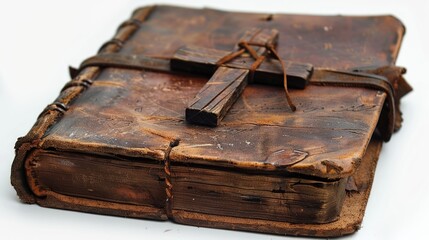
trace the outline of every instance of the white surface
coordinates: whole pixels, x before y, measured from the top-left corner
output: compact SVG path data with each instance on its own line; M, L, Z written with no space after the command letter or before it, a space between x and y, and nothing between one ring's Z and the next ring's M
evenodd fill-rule
M0 239L86 239L90 237L97 239L285 239L280 236L200 228L170 223L113 217L44 208L20 203L10 183L10 168L14 155L13 147L17 137L25 135L42 109L54 100L64 83L69 80L67 70L68 65L78 66L80 61L93 54L103 42L111 38L117 25L127 18L136 7L153 3L144 1L90 1L86 0L62 1L0 1L0 111L1 117L0 134ZM429 5L427 1L372 1L368 0L350 1L257 1L253 3L233 1L188 1L185 5L199 7L206 6L223 9L246 11L292 13L360 15L379 14L393 14L403 21L408 28L397 64L408 68L406 77L415 90L401 102L405 120L403 127L383 148L377 170L362 229L347 239L428 239L427 232L429 209L428 149L429 129L427 125L429 88L427 76L429 69L429 37L427 27L429 20Z

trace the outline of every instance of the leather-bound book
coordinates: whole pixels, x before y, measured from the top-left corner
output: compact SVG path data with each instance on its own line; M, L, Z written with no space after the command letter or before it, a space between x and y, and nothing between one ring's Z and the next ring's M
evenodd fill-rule
M113 38L102 46L97 54L83 61L79 68L70 68L71 81L66 84L56 99L42 111L29 133L17 141L11 180L21 200L26 203L36 203L42 206L111 215L172 221L192 225L279 234L332 237L353 233L361 224L382 142L390 139L393 132L399 129L402 121L398 100L412 89L402 77L406 69L394 66L405 30L401 22L391 16L357 17L242 13L203 9L192 9L169 6L151 6L137 9L130 19L121 24Z

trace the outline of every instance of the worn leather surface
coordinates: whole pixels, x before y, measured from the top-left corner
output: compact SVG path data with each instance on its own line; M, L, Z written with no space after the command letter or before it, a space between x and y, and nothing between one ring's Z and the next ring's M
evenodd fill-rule
M326 238L344 236L352 233L360 229L363 217L370 192L379 155L382 145L382 141L378 139L373 139L370 143L361 165L357 170L353 176L356 185L356 189L346 195L342 210L338 220L330 223L320 224L295 224L286 222L272 221L245 218L220 216L212 214L204 214L187 211L177 210L173 212L175 216L175 221L182 223L207 227L216 228L221 228L238 230L291 235L301 236L322 237Z
M196 162L211 165L225 165L266 169L285 169L289 171L327 178L336 178L350 175L355 169L364 153L377 121L385 95L376 91L360 88L310 86L304 90L292 90L291 95L299 108L294 114L288 109L281 88L259 85L253 85L246 88L243 95L231 109L220 126L216 128L198 127L184 123L184 110L189 102L207 80L207 77L118 69L105 69L92 86L75 101L62 119L46 133L43 140L47 146L85 149L89 148L95 151L122 149L128 154L163 160L172 140L180 139L179 145L172 149L170 156L171 161ZM402 25L392 17L330 17L274 15L271 21L263 20L266 15L256 14L228 13L207 9L198 11L190 9L170 7L157 7L136 33L130 38L119 52L125 54L142 54L159 57L171 57L177 49L184 45L195 45L220 49L231 49L248 26L277 28L280 32L278 49L283 58L301 62L309 62L316 66L344 69L354 66L379 66L393 64L403 31ZM171 24L173 17L176 24Z
M23 201L48 206L117 215L166 219L165 211L157 209L138 209L76 198L72 199L62 196L52 196L46 199L36 199L28 188L23 165L25 160L34 149L41 148L137 157L139 161L151 160L190 163L267 171L280 171L332 179L347 177L354 173L359 166L375 128L386 97L385 93L369 89L332 86L309 86L304 90L291 90L290 95L299 109L293 114L287 106L282 88L257 84L248 86L241 97L232 107L220 126L216 128L187 125L184 120L184 111L187 105L209 78L205 76L174 73L91 67L83 70L75 80L82 83L83 76L92 76L92 86L70 85L55 101L67 106L66 111L48 110L39 118L29 133L18 141L16 158L12 167L12 182ZM230 50L248 27L274 28L279 30L278 53L287 61L310 63L319 68L333 68L341 70L359 68L374 69L395 63L405 29L398 20L391 16L359 17L232 13L206 9L200 10L163 6L157 6L134 33L129 28L118 31L116 37L124 40L124 44L106 45L103 50L126 54L140 54L161 58L171 58L177 49L185 45L193 45L224 50ZM289 226L279 226L283 231Z
M38 135L44 134L41 145L83 150L120 152L125 155L139 156L162 160L172 139L182 138L181 143L171 152L172 161L203 161L207 164L231 163L246 167L256 166L268 169L288 167L292 171L332 178L351 174L362 156L373 130L384 97L374 90L312 86L304 91L291 91L299 107L298 113L290 114L278 88L256 85L249 87L227 117L224 126L214 129L186 125L183 120L185 106L207 79L206 77L144 72L120 69L102 71L89 89L81 94L86 89L79 86L66 90L57 100L69 102L77 97L70 110L47 133L41 130L55 122L56 116L41 118L26 138L39 141ZM297 62L309 62L318 67L344 69L363 67L374 67L394 64L404 31L402 24L392 16L363 17L284 15L251 14L223 12L210 9L197 10L167 6L157 6L147 17L134 34L129 37L121 49L106 45L104 47L125 54L141 54L167 58L172 57L176 50L186 44L227 50L232 48L248 26L276 28L280 33L278 51L282 58ZM128 35L129 31L119 30L116 39ZM246 136L235 136L234 132L249 132ZM230 130L239 124L246 130ZM278 126L290 134L279 134ZM265 135L270 136L269 131L275 132L274 137L260 137ZM315 117L323 119L314 125ZM216 132L231 131L222 135ZM275 160L279 155L283 162ZM288 127L296 128L289 132Z
M175 75L173 79L170 74L129 70L108 69L104 71L87 91L83 93L71 106L58 123L53 126L44 136L42 146L76 150L85 149L98 152L119 149L130 152L126 154L163 161L171 142L176 139L180 139L179 145L173 148L170 153L170 161L191 162L212 165L224 165L271 170L283 168L290 171L327 178L336 178L350 175L364 153L377 121L386 94L361 88L307 86L306 91L292 90L291 95L297 103L299 109L293 114L288 107L281 88L258 85L252 85L246 88L242 96L232 107L230 111L219 126L215 128L196 126L184 123L184 110L193 97L206 82L205 78Z
M358 17L338 16L319 16L275 14L254 14L222 11L210 9L203 9L199 10L164 6L156 9L141 27L140 31L132 37L122 49L121 53L140 54L159 56L172 57L177 49L184 45L193 45L230 51L242 34L251 27L278 29L279 33L278 51L283 60L297 62L310 63L317 67L323 67L341 69L346 69L359 66L382 66L394 64L396 59L405 29L400 21L391 16Z

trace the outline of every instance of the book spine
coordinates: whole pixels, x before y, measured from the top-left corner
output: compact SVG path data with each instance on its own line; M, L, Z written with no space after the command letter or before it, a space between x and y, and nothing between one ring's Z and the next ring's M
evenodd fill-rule
M80 94L90 87L94 79L101 73L101 67L88 67L77 73L71 69L70 73L73 79L65 84L59 95L52 104L49 104L41 113L38 117L36 122L27 134L27 135L18 139L15 145L15 158L12 165L11 176L11 182L21 200L26 203L35 203L36 201L34 194L31 191L26 180L24 162L26 158L32 151L40 146L42 138L47 130L60 120L64 113L68 110L68 106L76 99L80 96ZM131 18L120 25L117 30L113 38L102 45L98 53L112 53L119 52L125 43L139 28L142 23L149 18L156 6L149 6L137 9L133 14Z

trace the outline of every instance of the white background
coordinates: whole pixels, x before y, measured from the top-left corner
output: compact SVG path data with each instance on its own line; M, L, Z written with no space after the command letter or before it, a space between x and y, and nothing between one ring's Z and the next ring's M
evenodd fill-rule
M37 116L46 105L52 102L65 82L69 80L67 69L68 65L78 66L81 60L94 54L103 42L111 38L118 24L127 19L136 7L154 3L145 1L125 1L115 0L93 1L85 0L61 1L0 1L0 192L0 239L99 239L286 239L280 236L201 228L170 223L113 217L44 208L20 203L10 183L10 168L14 155L13 147L17 137L25 135L35 121ZM407 30L397 64L408 68L407 78L415 90L401 102L405 120L401 131L394 135L391 141L383 146L372 191L361 230L346 239L428 239L429 215L429 143L428 117L429 79L429 37L427 28L429 23L429 1L386 1L382 0L336 1L266 1L188 1L184 3L169 3L199 7L209 7L230 10L265 12L358 15L381 14L393 14L403 21Z

